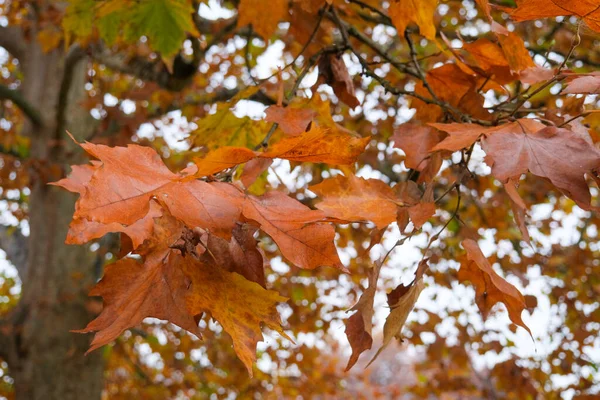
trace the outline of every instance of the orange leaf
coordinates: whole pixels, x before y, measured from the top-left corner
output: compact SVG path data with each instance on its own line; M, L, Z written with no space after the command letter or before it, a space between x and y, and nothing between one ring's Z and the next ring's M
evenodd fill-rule
M190 290L186 298L187 308L192 316L206 312L216 319L226 332L231 336L235 352L245 365L250 376L253 376L252 365L256 359L256 344L263 339L261 328L262 324L278 332L287 339L291 340L283 331L276 305L287 300L274 291L270 291L234 272L229 272L214 263L210 255L205 254L199 259L189 256L182 256L178 254L174 257L174 265L180 265L191 281Z
M476 302L484 320L486 319L490 311L495 304L499 302L504 303L507 308L510 320L514 323L526 329L531 335L531 331L524 323L521 317L521 313L526 307L525 299L518 289L499 276L492 268L489 262L482 252L477 243L471 239L465 239L462 244L467 253L468 262L463 262L458 274L460 282L469 281L475 286L476 292Z
M254 158L257 153L249 149L241 147L221 147L213 151L211 151L203 158L195 158L194 161L198 169L196 173L197 177L209 176L215 173L248 161Z
M265 120L271 122L278 123L283 132L291 136L297 136L305 132L316 114L315 110L309 109L302 109L286 107L285 108L274 104L265 110L266 116Z
M412 22L419 26L421 35L431 40L435 40L436 34L436 28L434 22L434 14L437 7L438 0L391 0L389 7L389 11L390 17L397 31L400 36L404 35L406 29Z
M286 0L273 0L269 1L259 0L240 0L238 8L238 19L237 26L242 27L247 25L251 25L254 31L267 41L275 32L277 28L278 22L286 17L288 10Z
M441 140L441 134L435 129L425 126L408 123L401 125L395 129L392 139L394 142L394 147L402 149L406 155L404 162L407 168L415 169L421 171L427 167L429 154L432 150Z
M317 127L313 125L309 131L299 136L284 139L270 147L268 151L260 155L260 157L271 158L280 158L292 161L307 162L315 162L331 164L339 164L346 165L354 163L359 155L363 152L370 140L370 137L358 138L351 136L346 133L339 130L335 130L331 131L324 128Z
M591 196L585 178L585 174L600 168L600 151L579 134L566 129L553 127L547 127L533 132L523 129L517 132L497 132L484 140L482 146L487 155L485 161L492 169L492 174L502 182L506 182L511 178L520 176L528 171L535 175L549 179L557 188L577 202L579 206L585 209L590 209Z
M85 328L76 332L84 333L97 331L88 353L114 340L126 329L140 324L145 317L152 317L167 320L201 337L199 329L192 316L185 311L185 297L189 281L175 261L176 253L168 247L178 240L182 233L183 226L170 216L165 215L158 220L151 241L147 244L146 253L142 262L132 258L124 258L107 267L103 278L90 292L90 296L102 296L104 303L102 313Z
M323 200L315 206L328 216L348 221L362 221L366 220L373 221L380 230L396 220L397 207L400 203L392 189L382 181L377 179L364 179L351 175L347 177L339 175L308 188Z
M299 202L280 192L270 192L260 197L248 196L243 208L243 215L247 218L257 222L262 230L272 238L278 246L283 256L299 268L312 269L322 266L331 266L347 272L340 260L334 242L335 232L333 226L328 223L321 223L325 215L322 211L311 210Z

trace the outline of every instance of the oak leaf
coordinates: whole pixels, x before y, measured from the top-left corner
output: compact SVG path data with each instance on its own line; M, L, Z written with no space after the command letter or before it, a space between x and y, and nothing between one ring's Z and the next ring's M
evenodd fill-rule
M419 171L423 171L429 163L428 159L433 148L440 142L441 138L440 132L427 126L409 123L401 125L395 129L392 138L395 147L403 150L406 155L404 162L407 168L415 169Z

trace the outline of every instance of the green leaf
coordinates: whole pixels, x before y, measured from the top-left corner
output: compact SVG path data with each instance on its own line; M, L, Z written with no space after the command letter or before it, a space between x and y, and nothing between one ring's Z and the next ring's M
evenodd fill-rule
M71 0L66 10L62 23L63 28L67 36L88 37L91 35L94 21L96 1L92 0Z
M193 10L190 5L186 0L143 0L132 11L129 28L127 36L130 39L136 39L142 36L146 36L149 41L149 45L155 50L160 52L163 57L175 54L180 48L182 43L186 37L186 32L195 32L192 16Z

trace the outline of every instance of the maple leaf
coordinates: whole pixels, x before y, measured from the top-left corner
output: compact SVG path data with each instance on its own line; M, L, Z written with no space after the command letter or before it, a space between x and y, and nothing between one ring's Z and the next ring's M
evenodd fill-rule
M578 76L568 82L567 87L563 89L562 93L567 94L600 94L600 74L596 73L591 73L591 74L582 76Z
M511 32L502 26L494 22L492 26L493 31L496 33L509 66L512 72L520 72L536 66L533 60L525 46L524 41L515 32Z
M419 26L421 35L431 40L435 40L436 34L436 28L434 22L434 14L437 7L438 0L391 0L389 7L389 13L392 21L397 30L399 35L403 35L409 24L414 23Z
M208 176L234 166L247 162L257 156L257 153L249 149L241 147L222 147L208 153L204 158L197 158L194 160L197 167L198 168L195 175L199 177Z
M428 159L432 150L441 140L441 134L435 129L425 126L408 123L409 124L403 124L396 128L392 137L395 147L403 150L406 155L404 162L407 168L415 169L422 172L429 164Z
M478 92L479 89L485 81L479 77L466 73L457 64L445 64L429 71L426 76L428 84L439 100L443 101L460 110L477 118L487 120L492 119L487 110L483 107L484 99ZM417 110L415 118L422 122L435 122L441 120L445 113L443 109L436 105L428 104L418 99L414 99L411 104ZM415 92L426 98L431 96L428 90L421 81L416 85Z
M288 107L282 107L274 104L265 110L266 116L265 120L271 122L277 123L284 133L291 136L297 136L305 132L316 114L316 111L311 109L299 109Z
M318 68L319 72L317 81L313 87L314 91L320 85L325 83L331 86L334 92L339 99L353 109L360 105L360 101L356 98L354 85L348 71L344 61L340 54L329 53L322 56L319 60Z
M511 18L517 21L531 20L543 18L574 15L584 20L589 27L595 31L600 32L600 9L596 1L577 1L567 2L556 0L516 0L517 9L506 9L510 14Z
M382 260L378 260L368 272L368 286L364 291L356 304L348 311L356 311L345 323L346 328L345 332L352 349L352 353L346 367L346 371L350 370L356 363L360 355L365 351L371 349L373 341L372 334L372 321L374 313L374 297L376 293L377 285L379 274L383 264Z
M372 137L357 138L339 130L332 130L315 126L312 126L310 130L299 136L295 137L285 138L271 146L267 152L260 154L261 157L286 159L291 161L308 162L317 162L331 164L339 164L346 165L354 163L357 157L362 153Z
M502 125L490 127L481 126L476 124L453 123L449 124L429 123L435 128L450 134L430 150L437 151L445 150L454 152L463 149L468 148L476 142L482 134L488 136L497 133L503 133L526 130L531 131L540 130L546 126L532 119L519 119L517 121Z
M251 25L253 30L268 41L269 39L276 31L278 22L284 18L288 11L287 0L274 0L270 1L256 0L241 0L238 9L238 19L237 26L242 27L247 25Z
M137 38L144 36L148 38L151 45L155 50L161 53L163 57L175 54L180 48L188 32L195 32L198 36L192 18L192 14L194 11L190 6L189 2L185 0L154 0L150 1L141 1L133 10L129 15L130 20L129 23L130 30L126 35Z
M103 278L90 292L90 296L102 296L104 303L102 313L85 328L74 332L84 333L97 331L92 342L88 353L114 340L126 329L140 324L145 317L152 317L167 320L201 337L201 333L192 315L186 312L185 303L185 296L188 290L189 281L176 262L175 253L169 246L174 243L181 237L183 226L167 213L157 220L151 239L140 252L144 254L142 263L136 259L126 257L107 267Z
M345 176L339 175L308 188L323 200L315 206L328 216L348 221L363 221L368 220L374 222L379 229L384 228L395 220L398 206L402 204L390 187L381 180L360 178L353 175Z
M261 323L278 332L284 337L291 340L282 329L279 315L276 308L277 304L288 300L274 291L270 291L234 272L229 272L217 265L209 254L204 254L199 260L191 256L175 255L173 262L181 267L191 281L190 290L186 297L187 308L191 314L196 315L206 312L219 322L225 331L232 337L234 349L238 356L247 367L249 375L253 376L252 365L256 359L256 345L262 338Z
M585 178L585 174L600 168L600 152L588 141L579 134L563 128L547 127L533 132L524 127L519 131L497 132L483 140L482 146L487 155L485 161L492 169L492 174L502 182L506 182L511 178L520 176L528 171L535 175L549 179L554 185L584 209L589 209L591 198Z
M461 282L469 281L475 286L476 292L476 302L484 320L486 319L491 309L496 303L501 302L505 304L511 321L527 330L531 334L530 329L526 326L521 317L522 311L527 307L523 296L518 289L499 276L493 269L488 260L484 255L476 242L471 239L466 239L462 241L462 245L466 252L468 261L462 263L458 273L458 277Z
M243 216L258 223L261 229L271 237L278 246L283 256L299 268L312 269L322 266L331 266L347 272L340 260L334 243L335 229L328 223L321 223L326 215L321 211L312 210L304 205L280 192L270 192L260 197L249 196L243 206Z
M371 360L368 365L374 362L384 349L387 347L394 337L401 338L401 332L411 311L412 311L417 301L420 294L424 288L423 276L428 267L427 260L423 260L419 264L415 273L415 277L411 283L406 286L401 284L388 294L388 304L391 311L385 322L383 330L383 341L382 345Z

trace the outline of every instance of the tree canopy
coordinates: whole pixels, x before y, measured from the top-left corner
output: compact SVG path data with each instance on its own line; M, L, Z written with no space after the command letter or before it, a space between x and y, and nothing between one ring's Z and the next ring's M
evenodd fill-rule
M404 393L462 398L591 398L598 393L599 333L598 190L600 167L599 69L600 2L543 0L385 0L270 0L209 1L175 0L86 0L26 2L7 0L0 3L0 45L8 51L0 70L0 131L2 139L1 197L21 227L30 217L29 192L36 181L78 194L66 236L68 245L87 246L105 265L99 281L90 289L86 308L95 315L86 326L71 326L75 333L95 332L88 352L104 352L107 398L228 397L357 396L391 398ZM24 88L27 65L41 61L23 56L32 42L46 55L61 54L68 75L70 59L85 60L84 95L68 107L70 88L61 86L53 117L30 101ZM8 275L0 281L0 314L9 314L20 296ZM58 160L43 163L33 150L39 146L43 155L65 148ZM68 124L70 106L83 109L88 120ZM41 142L35 132L49 127L53 133ZM86 137L75 131L84 123L92 127ZM13 392L10 379L5 379L5 396ZM9 378L9 364L1 366Z

